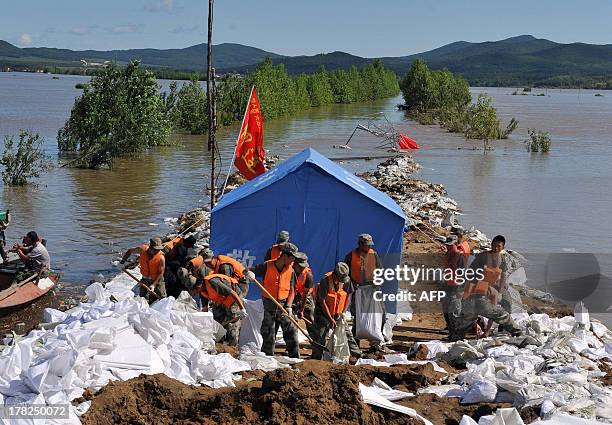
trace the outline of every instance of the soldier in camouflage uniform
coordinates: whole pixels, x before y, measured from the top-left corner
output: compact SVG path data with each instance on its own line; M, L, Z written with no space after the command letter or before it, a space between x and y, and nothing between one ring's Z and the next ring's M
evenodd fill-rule
M314 316L314 303L312 298L312 294L314 290L314 284L312 272L309 267L307 254L298 251L295 257L293 267L296 274L297 281L296 286L296 294L294 304L298 319L304 319L306 323L306 327L309 335L312 331Z
M503 258L502 253L505 243L505 238L502 236L496 236L491 243L491 250L488 252L479 253L469 268L475 271L487 269L498 270L499 274L498 280L489 284L486 293L479 293L474 290L476 284L472 283L467 285L465 290L461 316L454 334L448 338L452 341L463 339L464 335L469 329L473 328L479 316L483 316L491 321L499 324L501 328L509 331L513 335L521 335L521 330L512 318L509 312L496 301L500 298L500 281L505 273L503 266Z
M203 310L207 312L209 300L212 305L212 311L214 319L224 327L226 331L225 337L221 340L231 346L238 346L241 320L247 317L247 315L243 301L236 291L237 286L237 282L234 278L220 274L206 274L200 288L200 295L203 301ZM206 266L202 266L198 274L202 274L206 273Z
M250 268L254 274L263 277L263 286L284 308L289 314L293 314L292 307L295 296L296 276L292 266L298 251L297 247L291 243L286 243L279 257ZM263 340L261 350L267 355L274 355L275 340L279 325L283 331L283 338L286 344L288 357L299 358L299 347L297 329L288 317L284 315L274 302L268 296L262 292L264 315L261 326L261 333Z
M346 308L349 304L348 299L353 291L349 274L349 268L347 264L343 262L338 262L333 272L327 273L322 277L315 292L315 319L312 328L311 338L316 342L324 346L327 344L326 337L329 330L335 328L337 322L345 312ZM325 304L328 293L333 292L337 294L342 291L346 292L347 302L342 306L337 306L338 311L330 311L330 306ZM355 358L360 358L362 353L357 343L349 326L345 326L345 332L351 356ZM312 359L321 359L323 353L320 347L314 346L312 350Z

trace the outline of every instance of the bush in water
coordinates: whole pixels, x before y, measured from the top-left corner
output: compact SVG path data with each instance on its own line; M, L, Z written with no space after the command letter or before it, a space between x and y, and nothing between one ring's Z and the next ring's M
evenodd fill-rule
M48 168L50 164L42 149L43 140L38 133L34 133L24 130L20 130L19 139L16 146L13 136L5 136L3 154L0 158L0 164L4 166L2 173L2 180L5 185L19 186L28 184L28 179L39 177L40 173Z
M182 85L176 94L176 99L171 109L171 115L175 128L194 134L204 134L208 129L208 117L206 93L198 80L195 76L188 82ZM170 93L166 99L171 99L174 94L171 87Z
M532 128L528 129L529 139L525 140L526 147L529 152L540 152L545 153L549 152L551 144L551 139L549 133L541 130L540 131Z

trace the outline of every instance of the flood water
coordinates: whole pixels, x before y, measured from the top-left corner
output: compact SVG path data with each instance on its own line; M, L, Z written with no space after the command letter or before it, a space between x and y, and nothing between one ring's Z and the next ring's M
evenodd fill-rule
M265 122L265 147L285 158L310 145L329 157L384 155L384 150L377 149L380 139L358 132L351 142L352 151L335 149L331 145L344 143L358 122L367 123L369 116L383 112L396 127L415 138L423 148L414 155L423 166L420 177L444 185L466 213L461 219L465 226L475 225L490 236L502 232L508 239L508 246L523 252L559 252L570 249L580 252L609 253L612 224L608 218L612 202L612 121L612 92L596 98L592 90L547 90L544 96L513 96L511 88L474 89L474 94L485 91L491 94L504 122L515 116L520 126L508 141L494 141L496 149L486 154L470 148L481 144L445 132L436 126L420 126L409 120L396 107L401 97L371 103L314 108L289 119ZM134 158L117 160L112 171L101 171L55 168L38 180L38 186L0 189L0 208L13 211L13 221L7 232L9 241L18 240L31 228L48 239L54 267L64 272L64 281L82 284L99 275L114 272L111 262L126 248L168 231L163 218L176 216L206 202L205 185L208 181L209 156L205 149L205 136L174 135L175 146L156 149ZM57 158L56 134L69 115L74 99L81 92L73 86L87 78L62 75L55 79L50 75L0 72L0 135L17 134L20 128L33 129L45 138L45 149L53 159ZM545 155L527 153L522 143L530 126L550 132L553 142L551 153ZM221 129L218 135L225 170L229 164L238 126ZM374 167L377 161L345 161L341 164L353 171Z

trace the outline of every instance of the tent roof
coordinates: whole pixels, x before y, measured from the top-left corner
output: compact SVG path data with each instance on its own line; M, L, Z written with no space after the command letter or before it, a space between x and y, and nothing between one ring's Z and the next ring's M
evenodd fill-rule
M301 152L287 159L265 173L224 195L212 211L216 212L252 194L269 186L302 167L304 164L314 166L320 169L332 177L364 195L402 218L405 218L404 212L395 201L387 195L372 186L360 178L349 172L312 148L307 148Z

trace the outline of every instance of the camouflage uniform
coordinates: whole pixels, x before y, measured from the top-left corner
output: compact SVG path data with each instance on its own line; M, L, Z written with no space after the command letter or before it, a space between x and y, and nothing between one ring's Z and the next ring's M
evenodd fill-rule
M237 319L236 315L240 309L237 303L235 303L229 308L223 305L213 305L212 309L213 317L218 323L222 324L227 333L221 341L231 346L238 346L240 333L241 321Z
M157 299L165 298L167 297L167 294L164 280L162 278L158 284L153 291L160 297ZM156 299L150 299L151 295L142 285L139 285L139 295L147 300L147 301L152 302L156 300ZM150 288L152 283L151 279L144 278L140 281L145 284Z
M480 316L490 319L497 323L503 328L514 334L520 333L520 329L507 311L499 305L493 304L486 296L476 295L471 295L463 304L461 317L459 318L455 334L450 336L452 340L462 339L466 331L472 329L478 318Z
M327 334L330 328L330 324L324 312L322 305L327 294L329 282L327 277L323 276L317 288L315 302L315 319L311 330L309 330L309 334L314 341L323 346L327 344ZM363 355L357 343L349 326L345 326L345 332L351 356L359 358ZM315 345L312 349L312 359L321 359L323 352L322 348ZM343 288L350 296L352 291L352 286L350 280L346 279L348 284ZM342 264L346 267L346 273L348 273L348 267L343 263L337 263ZM337 320L340 316L340 314L333 318ZM336 271L339 268L337 264ZM343 275L347 278L349 275Z
M285 342L288 356L294 358L299 358L299 344L298 340L297 329L291 320L285 315L282 312L271 299L262 296L264 311L264 316L262 322L260 331L263 339L261 350L267 355L274 355L276 336L279 326L283 329L283 338ZM266 262L256 265L251 269L255 275L264 276L264 284L267 271L268 264L272 264L272 268L277 266L273 263ZM297 247L291 243L287 243L283 251L292 257L298 252ZM290 285L295 292L296 280L296 276L293 270ZM288 298L280 300L276 300L286 309L289 307L288 302Z
M299 358L299 347L297 329L287 316L283 314L273 301L267 298L263 298L264 314L261 326L261 333L263 340L261 351L268 355L274 355L275 341L279 326L283 329L283 338L286 344L288 357ZM278 302L286 309L287 307L287 301L283 300Z

